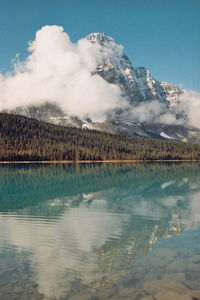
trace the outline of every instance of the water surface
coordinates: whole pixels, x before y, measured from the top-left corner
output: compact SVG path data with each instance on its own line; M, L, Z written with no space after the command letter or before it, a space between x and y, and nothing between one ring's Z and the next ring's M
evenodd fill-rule
M0 166L0 299L106 299L200 299L200 163L119 163L118 164L36 165L17 165L13 164Z

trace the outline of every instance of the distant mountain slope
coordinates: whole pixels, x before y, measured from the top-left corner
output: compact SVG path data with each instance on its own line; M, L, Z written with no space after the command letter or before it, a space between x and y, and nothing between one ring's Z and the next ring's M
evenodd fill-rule
M157 138L157 139L161 138L166 140L170 140L186 142L195 143L200 143L200 130L192 127L180 125L171 125L159 123L140 123L129 120L115 119L100 123L100 122L91 124L93 129L118 134L122 134L130 136L146 138Z
M34 119L30 119L22 116L0 113L0 161L21 161L25 160L30 161L69 160L73 161L84 160L135 160L165 160L178 159L182 160L191 159L200 159L200 145L196 145L163 140L135 138L121 135L114 135L98 131L88 130L83 130L75 128L67 128L46 123Z
M84 128L103 131L108 133L121 134L129 136L147 138L153 138L179 141L195 143L200 143L200 130L189 126L177 125L171 125L159 123L146 123L144 122L140 123L136 121L128 119L119 118L119 116L115 118L107 120L103 122L94 122L89 118L82 120L76 116L69 116L64 113L61 108L55 105L46 102L46 104L39 106L20 107L15 110L10 111L13 114L20 115L57 125L68 127Z

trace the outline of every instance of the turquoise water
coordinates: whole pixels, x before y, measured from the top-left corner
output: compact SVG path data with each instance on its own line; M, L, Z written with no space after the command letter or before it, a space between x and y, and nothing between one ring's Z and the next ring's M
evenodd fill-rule
M73 300L127 299L159 300L200 299L200 163L119 163L117 164L84 164L68 165L50 164L44 165L40 164L0 165L0 299L69 299Z

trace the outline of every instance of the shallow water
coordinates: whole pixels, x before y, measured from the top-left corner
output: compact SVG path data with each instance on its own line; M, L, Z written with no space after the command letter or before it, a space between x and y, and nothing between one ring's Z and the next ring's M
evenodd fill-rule
M74 300L85 299L164 299L200 299L200 163L120 163L116 164L44 165L0 165L0 299L69 299Z

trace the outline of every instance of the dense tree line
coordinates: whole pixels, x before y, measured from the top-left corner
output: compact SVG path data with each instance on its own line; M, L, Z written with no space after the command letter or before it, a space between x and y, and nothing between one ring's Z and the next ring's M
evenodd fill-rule
M50 124L21 116L2 113L0 115L0 161L41 161L64 160L76 161L81 160L145 160L185 160L190 159L195 160L200 160L200 145L185 143L152 139L135 138L121 135L114 135L102 132L90 130L83 130L75 128L68 128Z

